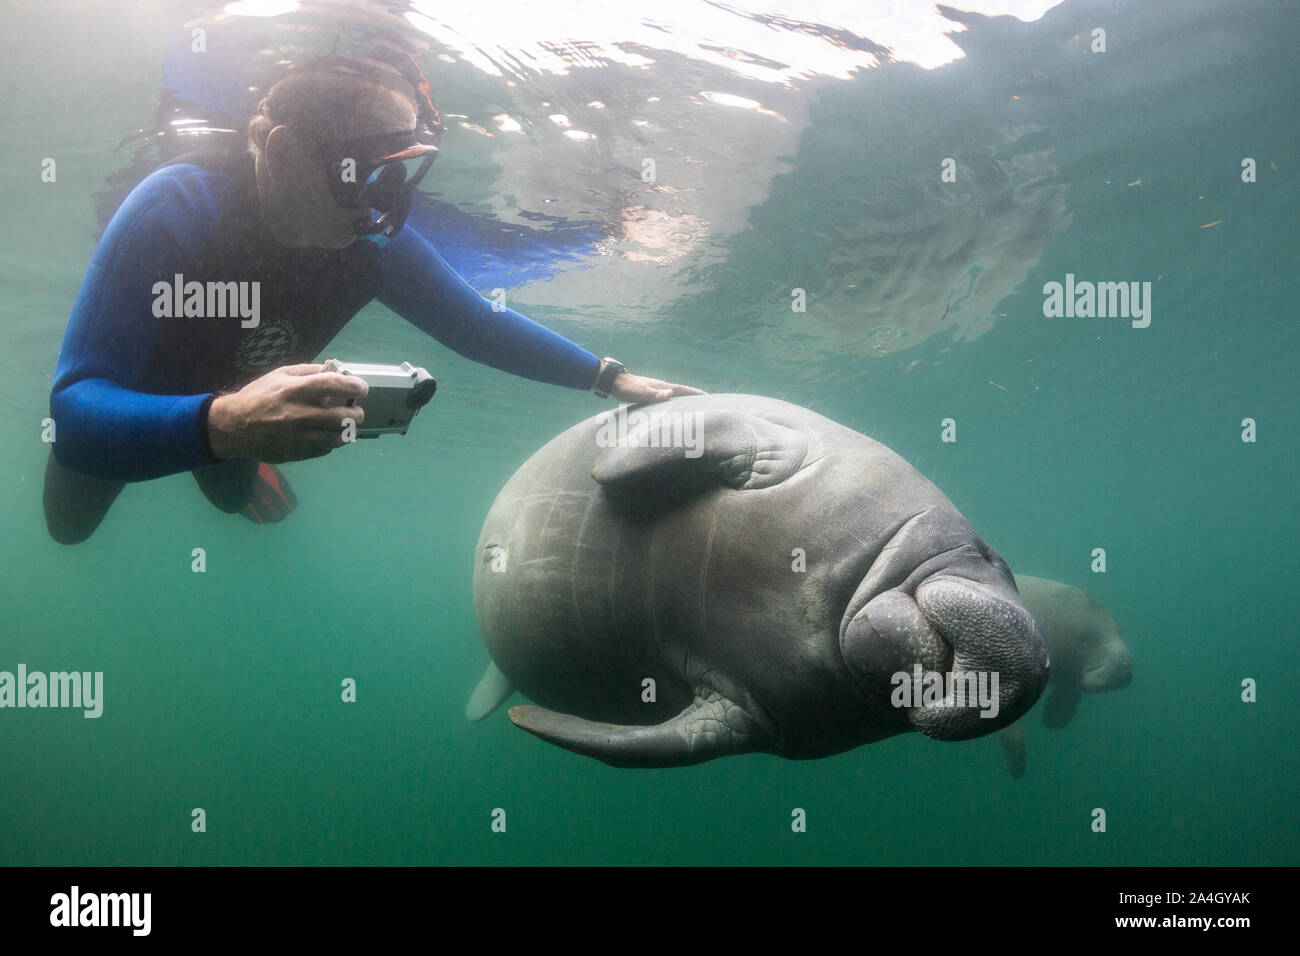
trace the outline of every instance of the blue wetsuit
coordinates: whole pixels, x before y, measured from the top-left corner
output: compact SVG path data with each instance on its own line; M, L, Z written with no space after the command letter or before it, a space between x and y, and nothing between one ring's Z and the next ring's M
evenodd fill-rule
M217 463L207 443L207 411L215 394L236 389L277 367L312 361L359 309L376 299L463 356L533 380L581 389L590 387L599 365L597 356L512 310L498 311L453 271L428 241L408 226L383 249L362 240L340 251L279 245L262 224L251 155L242 151L191 157L155 171L132 191L109 223L93 255L67 327L53 383L50 412L57 428L54 455L65 468L108 481L139 481ZM260 314L256 328L242 328L240 317L154 317L155 283L171 284L179 273L185 282L259 282Z

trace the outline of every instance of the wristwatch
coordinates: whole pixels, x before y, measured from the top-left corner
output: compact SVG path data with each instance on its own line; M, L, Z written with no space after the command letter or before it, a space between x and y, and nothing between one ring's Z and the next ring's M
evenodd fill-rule
M620 373L626 371L626 367L617 360L609 357L601 358L600 365L594 380L590 388L597 396L604 398L609 397L614 381Z

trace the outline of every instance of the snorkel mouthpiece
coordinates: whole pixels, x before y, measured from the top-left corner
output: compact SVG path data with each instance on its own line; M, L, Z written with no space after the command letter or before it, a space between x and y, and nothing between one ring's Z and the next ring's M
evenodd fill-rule
M371 242L380 247L385 246L397 230L392 221L392 213L382 213L377 218L369 217L357 221L354 225L354 230L360 239Z
M372 243L381 248L403 227L410 208L410 198L391 211L372 210L370 216L357 220L354 224L354 230L358 238Z
M436 147L420 144L410 144L403 149L384 155L381 159L363 166L360 181L331 177L331 185L336 203L345 208L370 209L370 214L353 223L357 235L382 246L403 227L419 184L437 157ZM343 162L335 160L330 169L336 173L343 168Z

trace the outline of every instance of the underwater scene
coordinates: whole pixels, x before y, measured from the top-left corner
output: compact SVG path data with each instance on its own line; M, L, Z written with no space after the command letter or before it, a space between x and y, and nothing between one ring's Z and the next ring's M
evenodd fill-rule
M1255 0L864 2L236 0L21 1L8 5L0 71L11 141L0 172L8 201L0 247L4 536L0 573L0 865L15 866L1259 866L1297 863L1298 506L1299 6Z

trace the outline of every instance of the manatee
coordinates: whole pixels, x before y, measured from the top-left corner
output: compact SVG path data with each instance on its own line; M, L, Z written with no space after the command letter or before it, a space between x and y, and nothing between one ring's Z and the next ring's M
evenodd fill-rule
M884 445L802 407L760 396L721 393L609 410L571 427L540 449L509 479L489 511L479 541L473 588L477 620L492 663L470 700L466 716L482 719L517 688L535 703L510 709L512 723L551 743L615 766L664 767L693 764L730 754L765 752L796 760L827 756L913 729L939 740L961 740L1000 730L1032 707L1048 681L1048 655L1044 638L1017 594L1010 569L940 490Z
M1049 690L1043 709L1043 721L1049 728L1060 729L1069 723L1077 709L1082 693L1100 693L1127 687L1132 678L1132 661L1119 624L1099 600L1083 590L1052 580L1017 574L1015 580L1022 601L1037 621L1046 639L1051 663ZM999 734L1004 757L1013 778L1022 776L1028 764L1024 730L1017 724L1006 728Z

